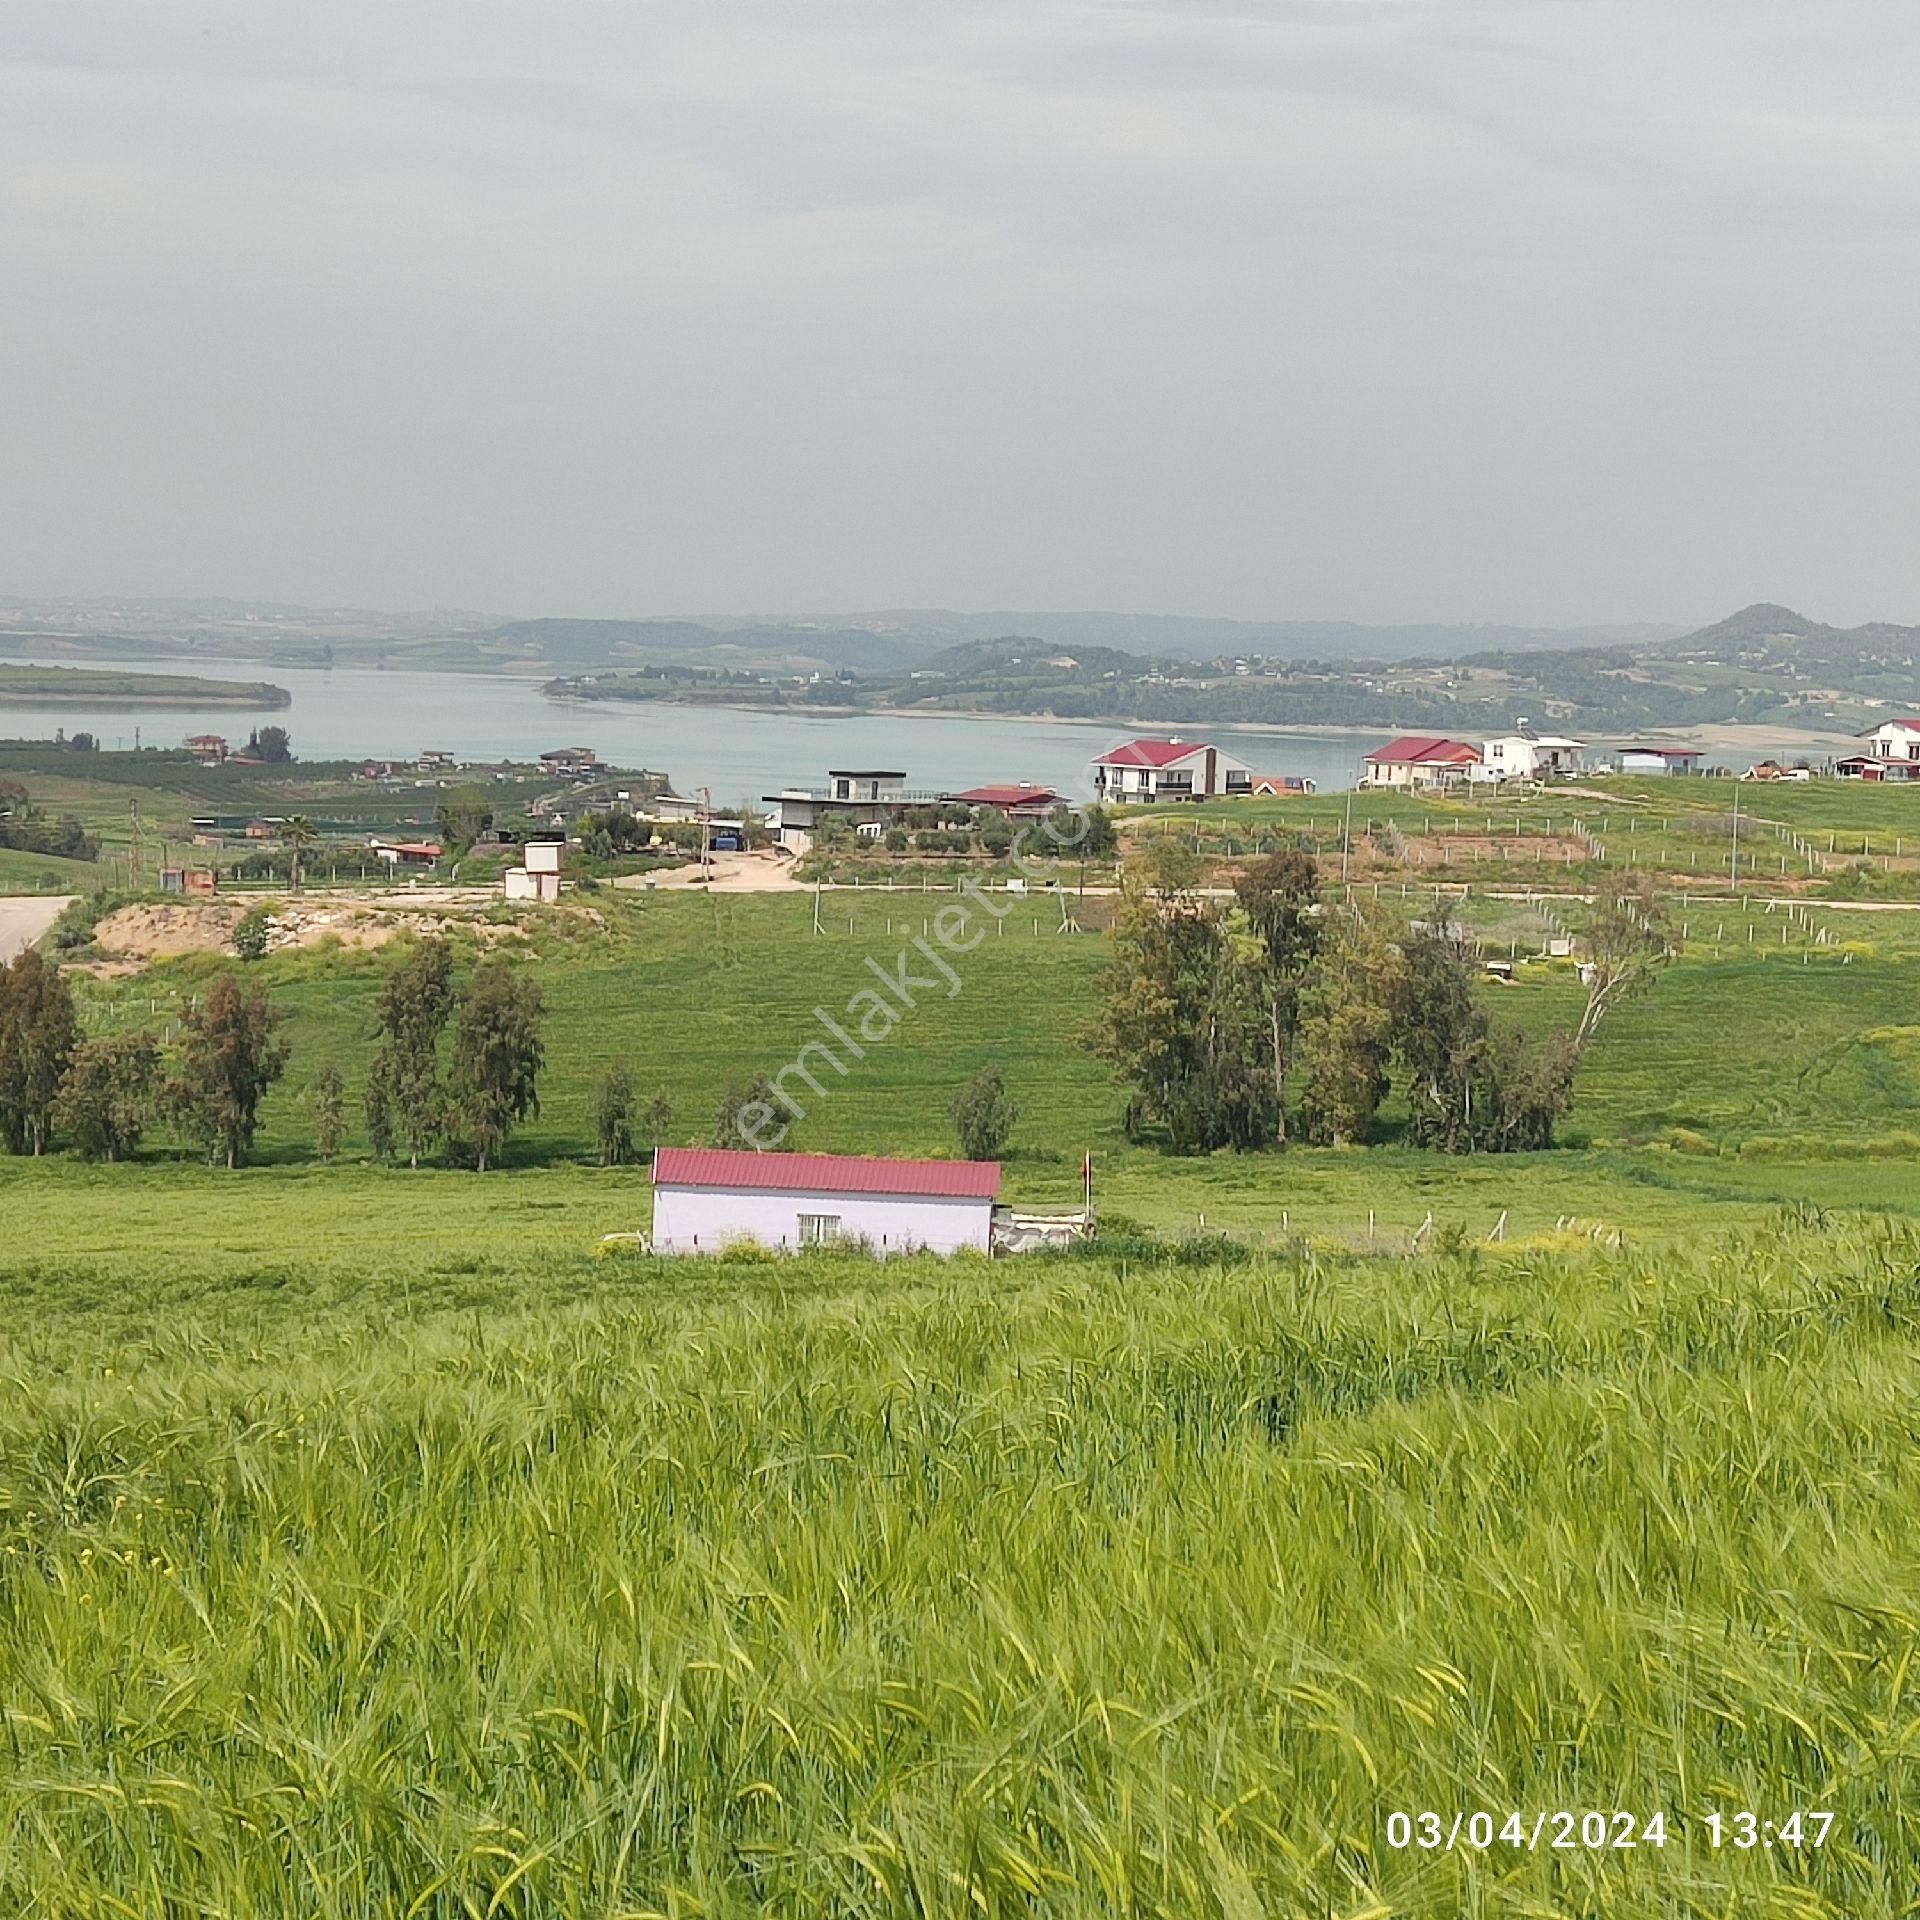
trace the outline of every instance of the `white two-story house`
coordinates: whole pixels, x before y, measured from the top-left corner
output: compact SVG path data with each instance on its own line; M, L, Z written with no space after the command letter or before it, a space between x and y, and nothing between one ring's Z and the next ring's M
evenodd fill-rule
M1121 744L1094 758L1092 765L1096 799L1113 804L1139 804L1251 794L1254 776L1250 764L1209 744L1170 739L1138 739Z

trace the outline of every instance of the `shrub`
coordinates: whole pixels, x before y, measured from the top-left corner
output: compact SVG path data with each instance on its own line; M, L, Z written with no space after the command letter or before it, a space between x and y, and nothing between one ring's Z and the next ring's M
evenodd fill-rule
M1002 1071L997 1065L981 1069L955 1099L950 1109L962 1155L970 1161L995 1160L1003 1153L1019 1115L1019 1107L1007 1097Z
M232 942L236 955L243 960L251 962L259 959L265 954L271 929L271 919L263 909L255 907L234 928Z

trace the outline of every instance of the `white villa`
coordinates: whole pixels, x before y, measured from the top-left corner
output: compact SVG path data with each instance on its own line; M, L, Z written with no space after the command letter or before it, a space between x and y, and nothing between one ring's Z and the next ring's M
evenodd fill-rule
M1563 736L1539 734L1522 719L1511 735L1493 738L1483 742L1482 765L1472 769L1470 777L1477 782L1502 782L1510 780L1542 780L1580 773L1585 743Z
M1254 777L1250 764L1210 744L1172 739L1141 739L1125 742L1097 756L1092 763L1096 800L1113 803L1152 804L1161 801L1183 801L1252 793Z

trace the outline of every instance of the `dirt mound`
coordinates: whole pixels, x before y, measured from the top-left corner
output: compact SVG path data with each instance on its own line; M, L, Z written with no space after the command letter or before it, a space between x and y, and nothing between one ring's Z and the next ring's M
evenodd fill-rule
M147 959L198 952L223 950L230 944L232 933L249 908L238 900L202 900L158 905L136 905L123 908L102 919L95 928L96 943L107 952L128 959Z
M313 946L331 938L349 948L376 948L402 934L443 935L462 929L489 945L527 930L523 921L499 922L475 918L478 909L493 907L498 897L488 893L459 896L450 892L424 896L410 892L388 900L319 895L277 900L268 910L267 951ZM94 932L97 945L107 957L92 970L112 974L137 970L137 965L156 959L198 952L231 952L234 928L260 902L230 897L127 906L101 919Z

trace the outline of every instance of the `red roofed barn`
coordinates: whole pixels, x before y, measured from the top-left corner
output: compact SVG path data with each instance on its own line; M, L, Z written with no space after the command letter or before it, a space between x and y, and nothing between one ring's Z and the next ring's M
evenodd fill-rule
M995 1162L905 1160L727 1150L661 1148L655 1154L652 1245L661 1253L714 1253L741 1242L793 1249L861 1239L879 1256L923 1250L947 1255L968 1247L987 1254L1002 1168Z
M1250 764L1209 744L1163 739L1144 739L1127 742L1096 757L1092 764L1096 798L1117 803L1148 804L1163 800L1197 800L1224 795L1249 795L1253 777Z

